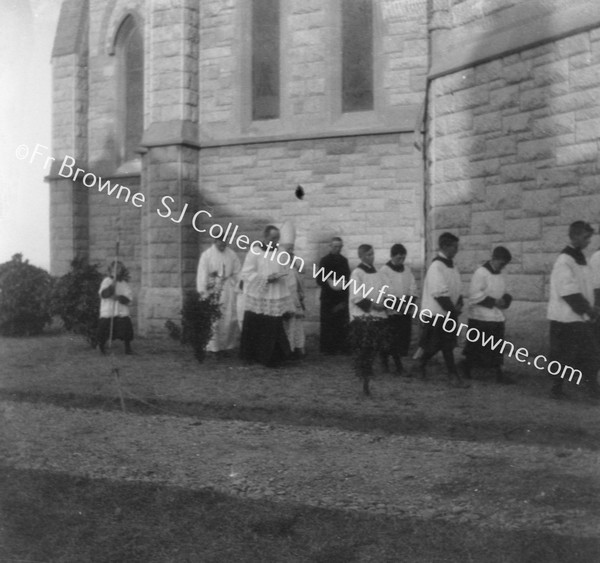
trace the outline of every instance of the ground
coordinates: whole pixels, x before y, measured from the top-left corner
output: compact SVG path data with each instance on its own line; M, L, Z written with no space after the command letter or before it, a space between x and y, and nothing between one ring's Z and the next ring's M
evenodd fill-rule
M583 386L565 384L572 398L562 402L548 398L549 382L541 372L520 372L510 364L519 384L499 387L482 372L469 390L448 387L439 366L427 382L378 373L372 383L373 397L364 398L348 357L322 357L313 352L304 361L279 370L245 366L235 358L197 363L190 351L169 340L137 339L135 356L125 356L119 342L107 358L76 337L54 332L38 338L0 339L0 404L3 420L0 442L2 485L0 489L0 561L72 561L177 562L182 561L447 562L594 562L600 560L600 439L600 406L587 399Z

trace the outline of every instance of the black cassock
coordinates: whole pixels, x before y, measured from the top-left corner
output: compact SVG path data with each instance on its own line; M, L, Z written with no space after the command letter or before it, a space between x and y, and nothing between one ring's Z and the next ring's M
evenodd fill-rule
M347 351L349 317L348 308L348 290L337 291L330 288L327 282L317 276L317 283L321 286L320 329L320 352L328 354ZM334 272L337 279L344 277L346 282L350 280L350 270L348 260L342 255L328 254L320 260L319 269L323 268L325 277L329 271Z

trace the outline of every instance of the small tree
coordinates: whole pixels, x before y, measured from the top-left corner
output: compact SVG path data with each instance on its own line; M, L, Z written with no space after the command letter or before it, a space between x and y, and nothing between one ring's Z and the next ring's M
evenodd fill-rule
M23 261L21 253L13 255L11 260L0 265L0 334L4 336L13 336L36 335L41 333L46 325L51 323L50 304L50 294L52 286L52 279L47 271L29 264L28 260Z
M57 315L62 319L65 329L74 333L81 335L95 348L96 344L96 336L98 323L100 299L98 293L103 276L98 269L97 265L90 265L85 258L76 258L71 263L71 271L58 279L53 289L51 302L52 308L52 314Z
M206 346L212 337L214 322L221 317L221 312L218 293L213 294L201 300L198 292L194 290L189 292L184 296L182 312L182 322L181 327L172 321L167 321L165 325L172 338L180 340L182 344L189 345L193 348L194 355L199 362L203 362L206 356Z

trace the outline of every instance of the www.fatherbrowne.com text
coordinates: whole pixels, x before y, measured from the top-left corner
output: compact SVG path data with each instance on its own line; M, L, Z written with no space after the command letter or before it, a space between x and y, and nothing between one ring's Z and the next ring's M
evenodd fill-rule
M338 278L335 273L331 271L325 272L324 268L317 269L313 263L313 278L318 278L324 282L331 281L331 284L344 290L350 289L354 295L358 295L365 299L369 299L378 304L383 300L383 306L395 312L410 316L414 319L418 316L419 320L425 324L431 324L436 327L439 322L445 332L459 334L465 329L465 338L470 342L474 343L480 340L483 347L488 346L492 350L504 354L507 347L509 348L508 357L514 356L517 361L547 372L554 376L559 375L563 378L568 375L570 381L577 377L576 384L580 383L582 376L582 372L570 366L554 361L549 362L545 355L537 355L532 360L528 350L522 347L515 350L515 346L510 341L496 338L492 335L487 335L476 328L460 323L453 318L450 312L435 315L428 309L419 309L414 301L414 297L405 295L398 297L386 293L387 285L382 286L378 291L376 297L371 295L374 291L373 287L367 288L363 282L357 287L356 280L352 278L347 280L342 276Z

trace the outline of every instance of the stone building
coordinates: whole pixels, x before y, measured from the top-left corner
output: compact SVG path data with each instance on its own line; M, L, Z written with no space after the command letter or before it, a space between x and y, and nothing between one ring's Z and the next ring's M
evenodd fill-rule
M297 228L296 251L305 259L310 311L318 312L311 264L319 260L331 235L343 236L352 263L358 245L367 241L375 246L377 264L386 261L389 247L397 241L408 247L412 267L419 271L435 249L434 240L443 229L457 233L463 242L458 261L466 280L495 244L508 245L515 258L507 273L515 301L510 320L510 339L537 350L545 337L544 305L551 262L564 244L566 226L577 217L600 222L597 128L600 118L600 5L593 0L319 0L64 0L53 53L54 91L53 153L56 160L50 179L51 191L52 271L62 274L75 254L87 254L93 262L107 263L119 237L122 257L131 267L138 298L136 313L140 332L163 331L164 320L177 317L183 290L193 286L198 253L209 242L202 230L215 223L236 226L253 241L265 224L293 220ZM108 181L141 193L139 204L100 187ZM82 171L77 179L61 172L60 163L69 155ZM103 181L82 184L84 171ZM293 195L299 183L306 192L302 200Z

